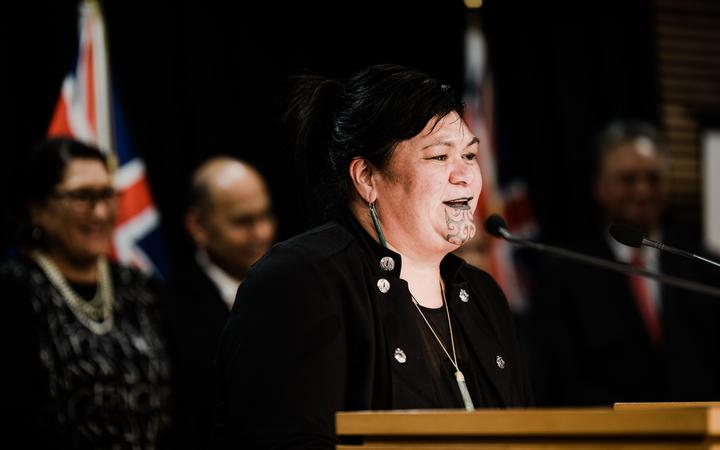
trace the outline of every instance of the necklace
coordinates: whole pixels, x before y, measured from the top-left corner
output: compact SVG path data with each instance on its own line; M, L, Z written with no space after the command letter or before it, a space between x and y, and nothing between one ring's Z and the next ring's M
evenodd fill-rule
M411 298L413 303L435 338L442 349L456 370L455 375L456 381L462 397L466 411L472 411L475 409L466 384L464 376L458 365L451 321L447 304L444 293L444 289L441 281L440 285L442 298L447 317L451 343L452 351L452 358L440 338L433 328L421 309L418 302L411 292Z
M97 335L107 334L113 327L113 287L106 258L98 259L98 285L94 297L89 301L82 300L72 288L55 264L46 256L36 250L32 255L51 283L58 291L75 316L84 326Z

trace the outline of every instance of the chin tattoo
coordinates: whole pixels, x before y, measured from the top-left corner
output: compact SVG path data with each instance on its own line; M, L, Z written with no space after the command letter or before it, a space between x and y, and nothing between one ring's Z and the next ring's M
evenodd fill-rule
M446 240L451 243L457 245L462 245L471 239L475 235L476 228L473 215L470 209L450 210L446 209L445 213L448 230L448 234L446 236Z

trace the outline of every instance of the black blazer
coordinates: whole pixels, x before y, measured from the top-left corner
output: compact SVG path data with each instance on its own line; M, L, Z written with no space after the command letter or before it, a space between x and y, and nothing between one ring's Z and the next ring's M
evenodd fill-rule
M214 411L219 399L216 370L214 359L219 344L221 332L229 316L230 311L221 297L219 290L193 258L176 272L167 283L165 301L170 338L170 349L173 365L173 382L175 405L175 416L174 426L177 439L175 448L198 450L207 448L211 429L214 421Z
M428 361L423 358L422 336L406 282L400 278L401 256L382 247L369 237L352 217L341 222L332 222L276 246L256 264L239 290L235 305L222 337L218 360L223 401L220 406L213 438L213 448L332 448L337 442L334 430L334 415L336 411L434 408L431 372ZM514 326L504 295L489 274L467 265L455 255L448 255L441 264L448 305L466 337L467 346L484 370L503 407L524 406L530 402L529 384L517 344ZM380 266L384 257L393 258L394 267L389 271ZM394 357L395 349L402 349L408 359L403 364ZM378 282L388 281L389 291L381 292ZM467 303L460 299L461 288L470 295ZM498 355L505 361L502 369L498 363Z
M720 365L717 357L720 347L720 300L679 289L661 286L663 344L658 348L652 344L637 307L626 275L566 260L549 260L544 265L544 275L539 278L542 291L533 305L533 342L538 346L533 352L532 372L539 403L549 406L566 406L609 405L615 402L662 401L707 401L720 399ZM699 264L674 255L660 254L660 272L717 286L717 277ZM599 232L588 239L567 245L583 253L615 260L609 245ZM663 233L663 241L691 250L695 248L686 237L667 226Z

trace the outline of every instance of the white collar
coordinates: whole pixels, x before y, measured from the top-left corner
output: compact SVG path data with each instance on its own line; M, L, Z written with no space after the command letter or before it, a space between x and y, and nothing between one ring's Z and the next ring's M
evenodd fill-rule
M220 293L222 299L230 310L233 306L238 288L242 280L237 280L211 261L206 251L202 250L198 250L195 255L196 261L206 274L216 286Z

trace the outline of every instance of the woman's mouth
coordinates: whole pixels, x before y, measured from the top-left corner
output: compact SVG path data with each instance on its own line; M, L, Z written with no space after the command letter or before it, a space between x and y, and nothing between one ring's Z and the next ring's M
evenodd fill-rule
M474 197L461 197L443 202L446 205L452 208L459 210L466 210L470 209L469 203Z

